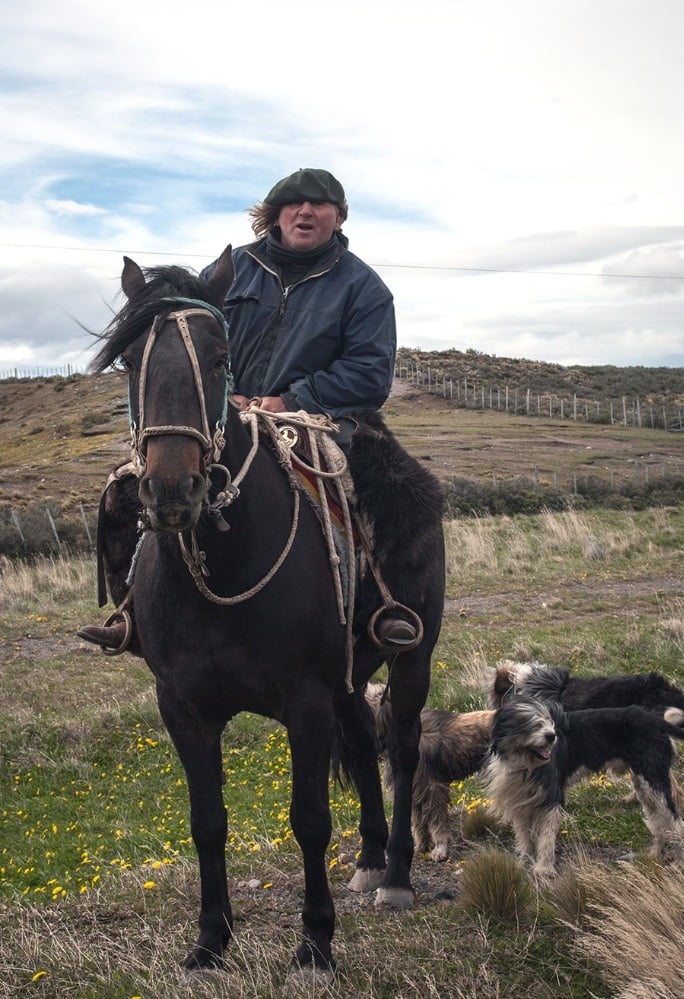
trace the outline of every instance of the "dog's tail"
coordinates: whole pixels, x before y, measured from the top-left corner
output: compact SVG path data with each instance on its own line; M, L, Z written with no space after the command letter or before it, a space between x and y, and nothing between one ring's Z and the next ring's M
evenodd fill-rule
M366 767L369 757L377 760L380 750L377 724L375 714L375 702L367 698L362 690L356 690L337 702L336 710L337 718L331 750L331 771L334 778L340 786L358 789L361 776L360 770ZM377 703L379 708L381 698L377 698Z
M668 734L676 738L684 740L684 710L675 707L671 707L665 710L663 717Z

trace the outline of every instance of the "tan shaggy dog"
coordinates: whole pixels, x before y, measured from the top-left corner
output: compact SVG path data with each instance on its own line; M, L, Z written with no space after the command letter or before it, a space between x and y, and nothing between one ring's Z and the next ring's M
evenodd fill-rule
M449 852L449 827L450 783L473 776L482 767L489 747L491 728L496 711L488 710L459 713L425 707L421 713L421 733L419 745L419 760L413 783L412 816L412 831L416 850L421 853L430 850L431 859L440 862L446 860ZM391 709L389 697L383 699L386 689L385 684L369 683L365 693L366 699L374 714L381 752L385 746ZM392 790L392 774L389 762L385 759L383 781L387 794Z

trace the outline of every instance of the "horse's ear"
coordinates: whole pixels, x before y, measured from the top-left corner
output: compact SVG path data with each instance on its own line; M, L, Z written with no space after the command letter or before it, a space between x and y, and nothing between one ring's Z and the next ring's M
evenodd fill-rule
M217 308L222 309L227 292L233 282L234 276L234 268L232 258L232 245L229 244L225 249L218 260L214 271L208 282L209 292L213 303Z
M131 299L135 294L143 289L146 282L141 268L131 259L124 255L124 266L122 271L121 282L122 288L128 299Z

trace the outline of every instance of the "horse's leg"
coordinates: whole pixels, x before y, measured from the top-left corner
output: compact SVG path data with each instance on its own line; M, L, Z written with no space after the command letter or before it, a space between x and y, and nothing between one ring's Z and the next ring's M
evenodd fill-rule
M414 651L401 654L391 671L390 692L392 707L391 721L387 735L387 754L393 774L394 794L392 822L387 847L387 868L376 896L376 905L400 909L410 908L414 902L415 895L411 884L410 873L415 849L411 829L413 782L419 758L420 713L425 703L429 687L429 653L420 647Z
M336 701L335 708L338 724L339 750L342 768L349 776L359 795L361 848L356 866L356 871L348 886L351 891L364 892L375 890L382 881L386 865L385 855L388 833L378 761L378 750L374 718L361 689L350 694L345 694Z
M330 979L334 970L331 947L335 924L335 914L326 871L326 851L329 844L332 828L329 800L329 774L333 724L333 714L327 692L310 690L311 699L286 721L292 761L292 795L290 809L291 827L303 854L305 893L302 913L303 935L302 942L293 959L291 973Z
M181 706L158 683L158 699L161 715L173 741L186 774L191 807L191 831L199 862L201 890L201 905L199 917L199 937L196 945L184 960L183 966L190 970L221 966L222 955L232 935L233 919L228 892L225 856L225 846L227 834L227 817L222 795L221 727L213 723L200 724L196 715Z

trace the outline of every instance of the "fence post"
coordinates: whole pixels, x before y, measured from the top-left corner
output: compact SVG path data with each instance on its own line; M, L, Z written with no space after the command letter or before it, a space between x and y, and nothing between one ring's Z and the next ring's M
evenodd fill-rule
M80 504L80 510L85 530L89 545L92 550L93 544L91 535L85 512L82 501Z
M56 525L50 510L46 506L46 513L54 536L59 549L61 546L61 542L57 530Z
M24 536L22 531L21 526L18 515L15 509L11 509L11 518L14 525L20 537L22 544L25 549L26 546L26 540Z

